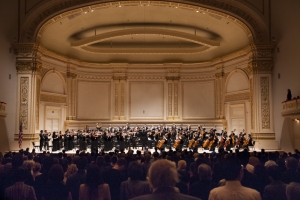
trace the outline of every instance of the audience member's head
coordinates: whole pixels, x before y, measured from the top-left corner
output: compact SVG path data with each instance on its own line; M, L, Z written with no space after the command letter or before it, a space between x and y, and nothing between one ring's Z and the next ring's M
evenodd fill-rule
M155 190L159 188L166 187L174 187L179 180L177 171L175 163L167 160L161 159L152 163L149 170L149 182L152 188Z
M96 165L90 165L87 170L86 178L86 182L85 183L91 188L97 188L98 186L99 185L103 183L103 179L100 168Z
M77 162L75 163L79 171L80 169L81 171L86 169L88 162L86 157L81 157L75 161Z
M121 170L121 171L126 169L127 161L123 158L119 158L116 163L115 167L119 170Z
M27 174L27 169L24 167L18 167L15 172L15 180L18 182L24 182L26 180Z
M212 177L212 173L211 168L209 165L205 164L201 164L200 166L199 164L198 171L199 179L202 180L206 181L210 181Z
M54 165L53 165L49 171L48 176L49 181L54 182L62 182L64 178L64 172L62 166L60 164L56 164Z
M142 176L143 172L141 164L140 165L137 161L133 161L135 162L131 162L129 165L128 170L128 175L131 180L139 180Z
M279 167L275 165L271 166L270 165L267 169L267 173L269 177L270 177L272 181L276 181L281 179L281 171Z
M70 164L72 165L69 165L67 170L65 174L65 175L67 178L72 175L76 173L78 169L76 165L74 164Z
M41 168L41 164L37 162L35 162L32 169L33 173L35 173L40 172Z
M285 161L286 168L289 169L294 169L298 168L298 160L296 158L292 157L288 157Z
M237 157L233 156L230 156L224 160L224 164L223 166L224 172L224 176L227 182L228 181L237 180L241 180L243 176L243 165L242 167L241 162Z
M178 163L178 170L185 170L187 165L186 161L184 160L179 160Z

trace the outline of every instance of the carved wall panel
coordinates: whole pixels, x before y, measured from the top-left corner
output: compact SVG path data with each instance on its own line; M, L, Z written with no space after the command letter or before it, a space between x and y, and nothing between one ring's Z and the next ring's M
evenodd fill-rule
M168 116L172 116L172 83L168 83Z
M253 95L254 95L253 92L253 80L251 77L250 82L250 96L251 110L251 129L254 129L254 113L253 106L254 108Z
M29 88L29 78L27 77L21 77L20 80L20 122L22 122L23 129L26 130L28 129L28 106Z
M121 98L120 96L121 100L121 103L120 108L121 106L120 111L120 116L124 116L125 115L124 111L125 99L125 90L124 86L125 88L125 84L122 80L121 85Z
M269 77L262 77L260 78L261 86L261 105L262 129L270 129L270 108L269 91Z
M40 95L40 80L38 77L36 80L36 110L35 108L36 113L35 114L36 120L35 125L36 123L36 130L40 129L39 128L39 111Z
M115 88L115 116L118 116L119 114L118 108L118 104L119 98L118 99L119 91L119 82L115 82L114 84Z
M178 85L179 85L176 81L174 84L174 116L178 116Z

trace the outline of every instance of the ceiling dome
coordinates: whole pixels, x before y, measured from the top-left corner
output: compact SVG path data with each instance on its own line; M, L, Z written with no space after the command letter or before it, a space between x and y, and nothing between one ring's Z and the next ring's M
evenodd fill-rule
M204 8L182 4L172 4L168 3L160 4L157 2L142 3L138 2L120 2L99 4L78 9L57 15L43 25L38 34L38 40L42 46L55 53L80 61L96 63L197 63L206 62L224 56L242 49L248 46L251 40L252 36L250 32L245 25L238 20L226 14Z

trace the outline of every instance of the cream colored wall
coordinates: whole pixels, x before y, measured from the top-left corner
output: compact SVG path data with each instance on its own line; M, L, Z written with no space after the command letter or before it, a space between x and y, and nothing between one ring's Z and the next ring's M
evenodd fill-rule
M77 119L108 119L109 121L111 114L111 82L101 82L83 81L79 81L78 84L77 107Z
M129 112L129 119L147 119L154 120L152 119L160 120L164 120L165 116L164 107L164 100L165 102L164 93L164 81L130 81L129 84L129 101L128 99L129 105L128 104Z
M63 83L59 76L54 73L50 73L44 78L42 82L41 91L60 94L65 94L64 87Z
M182 107L181 105L182 113L182 119L192 119L211 118L215 118L215 88L214 81L182 81Z
M271 18L272 19L271 23L272 37L275 37L277 44L274 54L273 85L274 124L276 136L277 140L281 141L281 149L286 150L293 150L290 145L293 144L290 140L287 143L291 131L296 132L300 130L293 127L294 126L290 119L284 119L281 115L282 107L281 102L286 100L287 89L291 89L293 97L296 96L300 96L300 58L299 54L300 34L300 1L296 0L290 0L288 1L281 0L277 1L272 1L271 4L272 13ZM299 143L294 147L299 149L300 147ZM278 78L278 74L280 74L280 79Z
M16 93L17 83L17 74L16 70L15 63L16 58L11 49L11 42L18 39L18 1L0 1L0 64L0 101L7 103L6 108L7 115L5 119L4 119L6 126L10 148L11 149L18 149L17 143L13 142L14 138L14 134L18 133L18 126L16 123L16 99L17 91ZM11 75L11 79L9 79L9 74Z

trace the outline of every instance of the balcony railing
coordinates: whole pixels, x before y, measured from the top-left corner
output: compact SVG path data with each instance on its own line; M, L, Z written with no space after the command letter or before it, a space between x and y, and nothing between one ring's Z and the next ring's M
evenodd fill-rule
M300 117L300 98L298 97L299 98L294 98L294 99L282 102L282 111L281 113L283 117L289 117L295 119L299 119Z

